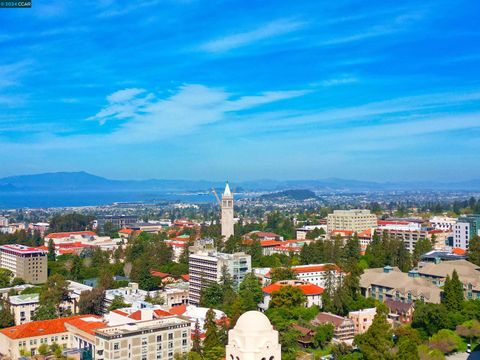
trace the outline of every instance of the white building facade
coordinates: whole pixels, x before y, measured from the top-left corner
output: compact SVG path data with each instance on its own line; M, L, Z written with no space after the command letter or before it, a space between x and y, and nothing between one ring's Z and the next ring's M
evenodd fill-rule
M251 256L242 252L232 254L220 253L214 250L200 250L189 256L189 304L199 305L201 289L206 287L213 282L220 282L223 267L225 267L232 278L235 286L239 285L247 274L251 272Z
M274 330L268 318L260 312L256 311L248 311L239 317L234 329L230 330L228 334L228 344L226 347L226 360L281 360L281 347L279 340L278 332Z

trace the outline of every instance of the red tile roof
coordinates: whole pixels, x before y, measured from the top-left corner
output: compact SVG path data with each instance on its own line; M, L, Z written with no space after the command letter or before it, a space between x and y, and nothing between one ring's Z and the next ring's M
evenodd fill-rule
M316 285L310 283L298 281L291 282L289 281L280 281L262 288L263 293L271 294L276 291L280 290L283 286L293 286L298 288L302 290L305 295L319 295L323 293L324 289Z
M174 306L169 309L169 312L173 315L181 315L185 313L187 309L187 306L185 305L177 305L179 306Z
M334 230L333 229L332 234L341 234L345 236L353 235L354 233L354 231L348 230Z
M264 247L277 246L283 244L283 242L282 241L272 240L263 240L265 241L260 241L261 246Z
M159 317L169 316L173 315L170 312L159 309L155 310L154 311L155 315Z
M452 249L452 253L453 253L457 255L464 255L466 254L466 250L459 248L454 248Z
M94 334L94 330L108 326L108 324L102 321L86 321L81 318L77 318L79 319L73 319L66 322L66 323L75 327L79 329L80 330L92 335ZM90 315L92 316L89 317L93 317L97 319L99 319L102 317Z
M117 309L110 311L113 312L123 316L128 316L128 313L122 311Z
M188 282L189 280L189 274L184 274L182 275L181 276L181 277L184 281Z
M158 277L163 278L161 279L171 276L169 277L173 277L172 275L158 271L154 270L150 270L150 274L155 277Z
M45 236L45 238L62 238L69 237L72 235L90 236L94 236L98 235L94 232L90 231L78 231L76 232L65 232L51 233Z
M142 314L141 310L138 310L134 312L129 315L128 317L135 320L141 320L142 318Z
M337 272L342 272L341 268L339 267L335 264L323 264L321 265L304 266L300 267L292 267L291 269L297 273L298 274L306 273L311 272L322 272L327 271L334 270ZM270 278L270 270L265 276L266 278Z
M393 221L381 220L377 220L377 224L380 225L407 225L411 223L407 221Z
M12 339L19 339L55 334L67 332L64 324L73 320L87 317L91 317L95 315L80 315L71 317L39 321L35 321L7 328L1 329L0 332L6 336Z

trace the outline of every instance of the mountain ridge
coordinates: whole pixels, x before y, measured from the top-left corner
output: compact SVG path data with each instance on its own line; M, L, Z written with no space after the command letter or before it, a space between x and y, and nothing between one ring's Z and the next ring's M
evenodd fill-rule
M0 178L0 192L8 192L21 191L25 192L48 191L123 191L144 190L167 191L205 191L214 188L223 188L224 181L169 179L125 180L115 180L99 176L83 171L77 172L53 172L25 175L19 175ZM480 191L480 179L453 182L425 181L380 182L330 177L329 178L309 180L275 180L269 179L242 181L234 184L246 191L276 191L300 189L322 191L378 191L411 190L439 190Z

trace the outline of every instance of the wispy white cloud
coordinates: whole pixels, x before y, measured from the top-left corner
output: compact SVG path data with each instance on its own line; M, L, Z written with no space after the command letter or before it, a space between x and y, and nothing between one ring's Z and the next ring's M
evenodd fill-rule
M133 88L120 90L106 97L109 104L88 120L96 120L103 124L109 120L123 120L119 128L108 136L109 140L116 142L126 142L149 141L177 134L188 133L200 126L217 122L227 119L227 114L251 109L255 107L305 95L309 90L271 91L249 96L237 96L222 89L208 87L201 85L190 84L182 86L173 94L165 98L159 97L142 89Z
M205 42L198 48L202 51L210 53L219 53L226 52L230 50L247 46L259 42L291 33L297 31L305 26L307 23L296 20L288 19L281 19L264 24L252 30L233 34Z

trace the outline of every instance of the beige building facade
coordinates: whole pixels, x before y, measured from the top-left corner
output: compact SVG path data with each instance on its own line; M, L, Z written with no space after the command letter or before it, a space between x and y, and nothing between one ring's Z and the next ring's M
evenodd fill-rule
M37 284L45 283L48 275L47 272L48 260L46 251L22 245L14 244L0 246L0 267L10 270L14 275L14 277L22 278L26 283Z
M355 209L353 210L334 210L333 214L329 214L327 217L327 227L328 233L337 230L346 230L356 232L361 232L373 228L377 228L377 217L368 210Z

